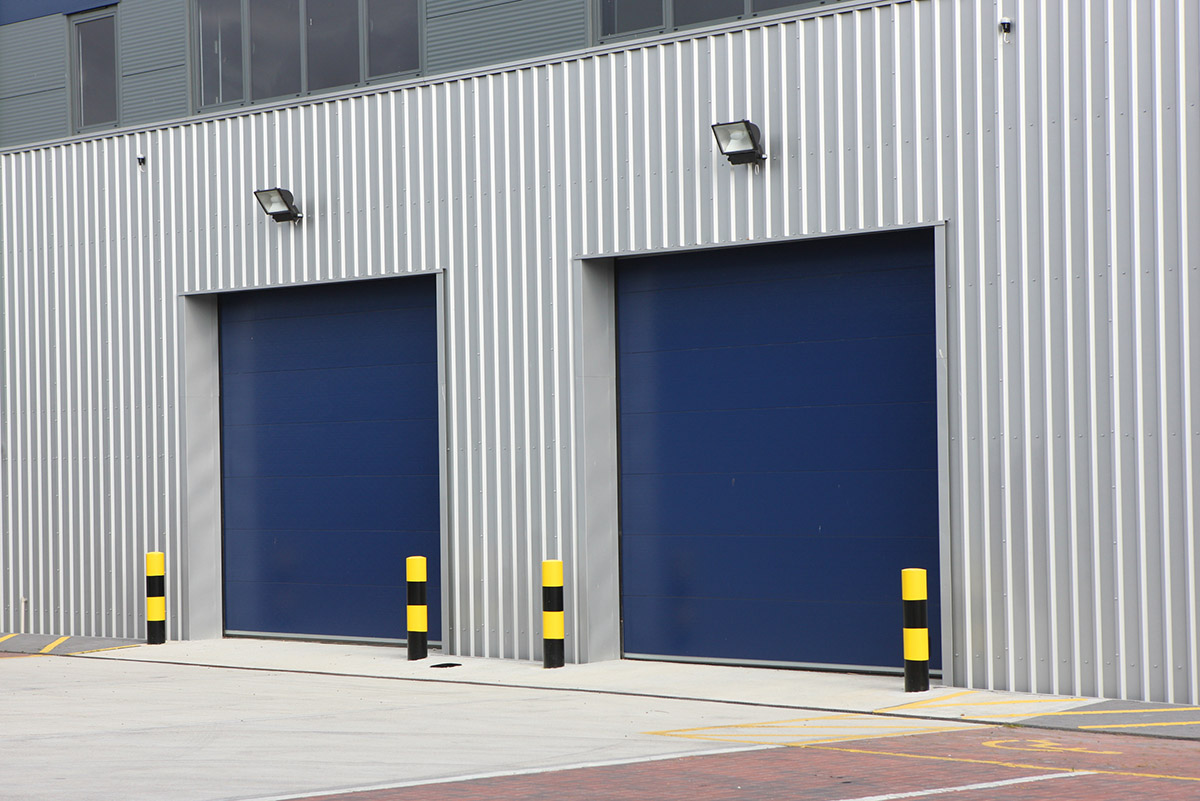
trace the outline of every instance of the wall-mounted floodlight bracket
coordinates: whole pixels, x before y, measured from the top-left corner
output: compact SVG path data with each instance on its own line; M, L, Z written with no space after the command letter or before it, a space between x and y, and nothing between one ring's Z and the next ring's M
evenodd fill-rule
M712 128L722 154L728 158L731 164L752 164L765 160L760 131L757 125L747 120L714 124Z
M272 217L275 222L282 222L297 221L302 219L302 215L296 206L291 192L281 188L271 188L273 189L255 190L254 195L265 213Z

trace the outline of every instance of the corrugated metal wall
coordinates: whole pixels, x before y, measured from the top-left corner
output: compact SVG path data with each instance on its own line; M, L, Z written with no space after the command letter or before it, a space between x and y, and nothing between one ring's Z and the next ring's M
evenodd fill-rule
M572 259L580 254L618 254L947 221L951 549L951 676L963 685L1200 702L1200 613L1197 608L1195 331L1197 252L1188 228L1200 197L1200 5L1195 0L919 1L822 11L822 16L343 99L0 157L3 255L3 628L126 635L139 632L140 552L150 545L176 553L181 519L176 294L445 269L450 586L449 647L466 655L531 656L537 644L536 562L546 555L570 559L578 548ZM714 154L709 124L747 116L762 125L770 160L760 172L730 166ZM298 228L271 224L253 205L252 188L278 184L293 188L307 217ZM996 28L1001 15L1016 20L1007 42Z

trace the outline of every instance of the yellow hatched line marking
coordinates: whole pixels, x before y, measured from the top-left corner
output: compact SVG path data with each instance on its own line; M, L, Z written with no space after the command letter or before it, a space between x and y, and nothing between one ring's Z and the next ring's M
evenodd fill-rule
M726 726L711 726L647 732L646 734L668 736L684 736L680 733L711 731L720 729L741 728L749 728L778 726L804 722L848 719L856 716L856 713L848 713L805 718L789 719L777 721L770 721L757 723L733 724Z
M13 633L1 636L0 637L0 643L15 637L18 636L18 633Z
M134 647L139 647L140 644L131 644L127 645L113 646L102 648L73 652L69 655L79 655L88 654Z
M784 744L790 747L803 747L828 743L845 742L864 739L883 739L921 733L934 733L948 731L961 731L962 727L936 727L925 729L915 729L907 731L895 732L889 734L863 735L848 735L844 737L812 741L790 743Z
M1018 705L1044 703L1067 703L1085 701L1090 699L1049 698L1049 699L1012 700L998 701L976 702L966 702L955 704L927 704L922 708L961 707L973 707L1007 705Z
M862 749L842 748L815 744L797 746L802 748L810 747L816 750L823 750L872 755L892 756L905 758L992 765L1015 768L1054 771L1082 772L1109 775L1200 782L1200 777L1144 773L1112 770L1086 769L1016 763L960 757L952 757L894 752L881 752Z
M977 691L964 691L934 698L902 705L877 709L876 712L889 712L910 709L921 709L1010 705L1083 702L1093 699L1077 698L1040 698L994 701L964 701L957 703L943 703L950 699L972 694Z
M70 634L59 638L46 646L39 652L42 654L47 654L53 651L58 646L70 638Z
M1176 721L1174 722L1161 722L1141 723L1119 724L1103 724L1083 725L1076 728L1081 729L1104 729L1123 728L1146 727L1173 726L1196 725L1200 725L1200 721Z
M1200 707L1178 707L1163 709L1139 709L1062 711L1043 713L1036 715L1027 715L1023 713L1014 713L979 715L974 717L987 718L1016 717L1078 716L1095 715L1146 714L1191 711L1200 711Z
M949 699L973 694L977 691L969 690L965 690L927 699L923 699L900 705L881 708L875 711L879 712L921 708L936 704Z
M817 744L847 742L866 739L881 739L916 734L963 730L961 726L946 726L944 727L930 727L883 733L856 733L850 732L834 737L826 736L821 739L811 740L798 740L786 742L778 742L762 738L740 737L733 734L727 735L676 734L660 732L648 732L646 734L668 736L699 741L740 743L778 746L785 747L800 747Z

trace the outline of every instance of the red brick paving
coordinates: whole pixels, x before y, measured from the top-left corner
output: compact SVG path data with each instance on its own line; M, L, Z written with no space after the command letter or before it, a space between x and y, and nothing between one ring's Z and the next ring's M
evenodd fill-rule
M999 727L956 732L854 741L824 746L798 747L569 770L355 793L315 796L310 801L412 801L435 798L439 801L504 801L508 799L553 798L616 801L658 799L665 801L828 801L966 785L1077 770L1100 770L1106 773L931 796L956 801L1030 801L1080 799L1095 801L1143 799L1175 801L1200 799L1200 742ZM1134 773L1187 777L1195 780L1155 778ZM1047 753L1046 748L1077 749Z

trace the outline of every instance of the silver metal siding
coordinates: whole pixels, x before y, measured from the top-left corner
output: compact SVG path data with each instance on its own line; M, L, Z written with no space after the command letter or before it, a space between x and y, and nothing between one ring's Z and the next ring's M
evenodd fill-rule
M963 686L1200 702L1200 615L1197 604L1196 494L1198 253L1188 226L1200 204L1200 10L1194 0L965 3L919 0L841 8L757 28L655 41L569 60L1 156L4 349L2 407L5 629L132 634L139 628L141 550L164 547L177 575L181 518L176 295L444 269L448 647L459 654L530 657L538 651L538 560L566 558L568 587L579 587L573 560L586 533L577 531L574 257L748 242L946 221L950 468L948 671ZM732 167L714 154L709 124L747 116L763 125L769 160L760 171ZM274 225L255 209L250 190L276 184L292 188L306 217L298 227ZM568 590L568 649L582 612ZM1017 21L1007 43L996 28L1002 14ZM138 151L150 156L145 174L133 162Z

